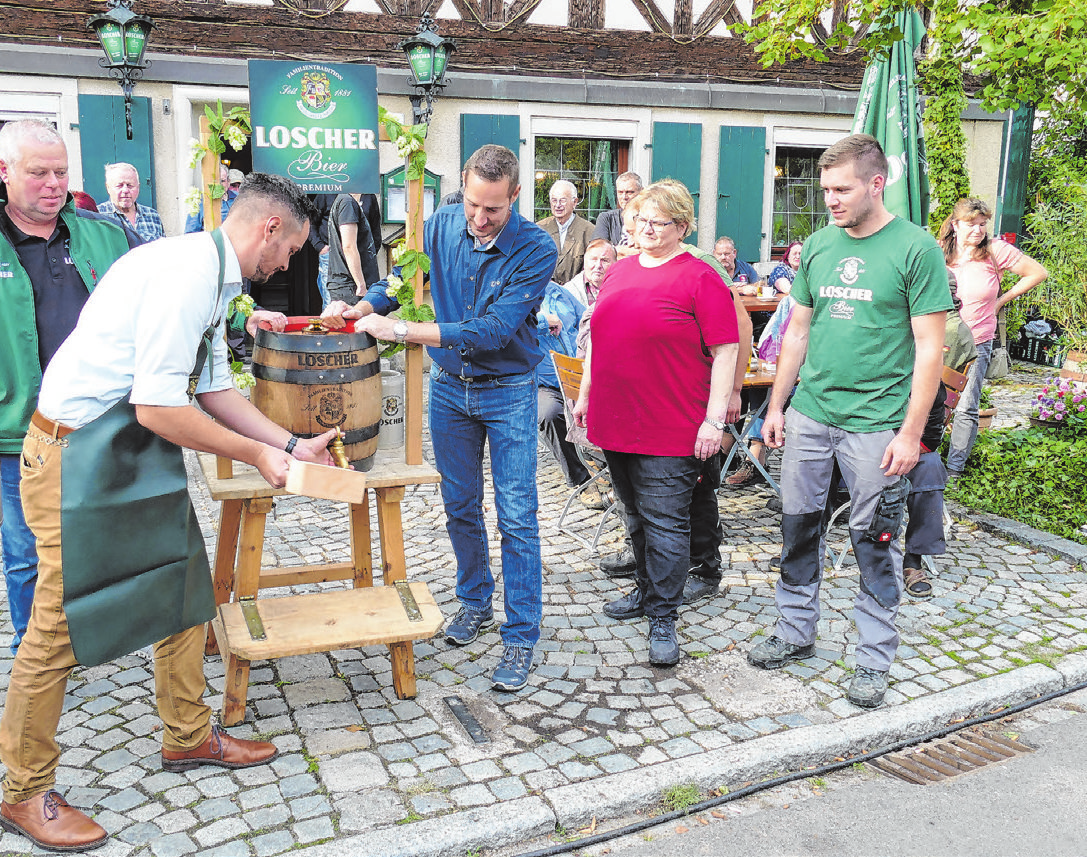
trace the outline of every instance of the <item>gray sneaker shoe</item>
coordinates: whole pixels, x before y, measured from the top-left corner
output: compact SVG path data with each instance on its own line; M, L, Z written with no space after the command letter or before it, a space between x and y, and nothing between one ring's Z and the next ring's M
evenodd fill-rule
M814 643L803 645L791 644L775 636L771 635L753 648L748 654L748 661L751 665L763 669L780 669L792 661L801 660L813 656L815 650Z
M447 643L458 646L466 646L475 640L483 630L487 630L494 624L492 611L477 611L463 605L454 618L447 624L444 635Z
M506 646L501 659L492 676L492 684L494 689L510 692L514 692L526 686L533 659L533 650L529 648L510 646Z
M847 700L857 706L867 708L875 708L881 705L888 687L888 672L862 666L857 666L846 695Z
M649 617L649 663L656 666L674 666L680 658L680 651L677 640L675 620L669 617Z

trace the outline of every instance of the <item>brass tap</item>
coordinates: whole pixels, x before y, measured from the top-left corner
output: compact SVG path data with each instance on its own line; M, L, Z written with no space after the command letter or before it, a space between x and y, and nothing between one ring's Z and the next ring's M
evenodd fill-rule
M350 464L346 455L345 447L343 441L343 431L337 426L337 434L328 446L336 466L343 469L350 469Z
M308 322L308 326L303 329L303 332L310 333L325 333L326 330L322 323L321 318L317 317L311 317Z

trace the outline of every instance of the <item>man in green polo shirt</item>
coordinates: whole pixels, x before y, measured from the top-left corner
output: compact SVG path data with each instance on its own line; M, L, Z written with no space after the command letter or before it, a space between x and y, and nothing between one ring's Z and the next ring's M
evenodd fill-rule
M805 242L801 263L791 294L797 303L784 342L762 435L770 447L786 446L781 470L783 554L775 598L780 615L775 631L751 650L747 659L756 666L770 670L813 655L819 611L818 600L823 557L820 547L822 518L835 460L840 467L852 498L849 527L861 578L853 616L857 628L856 669L846 697L857 706L874 707L882 704L899 639L895 624L902 591L902 555L898 540L909 482L905 478L919 459L922 431L940 382L946 313L953 306L942 252L932 237L918 227L887 212L882 200L889 170L887 160L875 138L861 134L849 136L826 150L819 161L824 199L833 222ZM798 375L800 383L787 414L782 409Z

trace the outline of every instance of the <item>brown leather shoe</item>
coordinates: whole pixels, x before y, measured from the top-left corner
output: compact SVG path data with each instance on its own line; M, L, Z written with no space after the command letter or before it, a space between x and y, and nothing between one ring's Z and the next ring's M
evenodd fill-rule
M213 725L211 735L203 744L189 751L162 750L162 765L165 770L173 772L181 772L203 765L211 765L233 769L246 768L270 762L278 757L278 750L272 743L234 738L225 732L217 725Z
M7 830L27 837L40 847L49 851L69 852L82 851L99 847L107 841L108 835L104 829L82 812L70 806L56 790L49 790L18 803L0 802L0 826Z

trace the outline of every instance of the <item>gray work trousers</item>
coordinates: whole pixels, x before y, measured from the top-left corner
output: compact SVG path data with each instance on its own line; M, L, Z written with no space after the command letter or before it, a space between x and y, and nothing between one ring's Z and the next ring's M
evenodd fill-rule
M889 477L880 469L881 458L896 432L853 433L819 423L790 407L786 415L786 442L780 476L783 510L783 571L776 587L776 602L780 615L775 635L794 645L806 645L815 641L819 616L819 592L823 566L821 521L831 484L834 462L838 463L851 495L849 527L855 548L871 523L882 491L897 482L899 477ZM871 543L856 552L862 577L876 575L885 592L893 593L882 605L862 582L855 600L853 617L859 636L856 652L857 665L886 671L893 661L900 640L895 626L902 590L902 554L897 535L882 546L884 563L873 563ZM789 527L789 521L811 522L811 526ZM796 533L806 533L804 544L796 544Z

